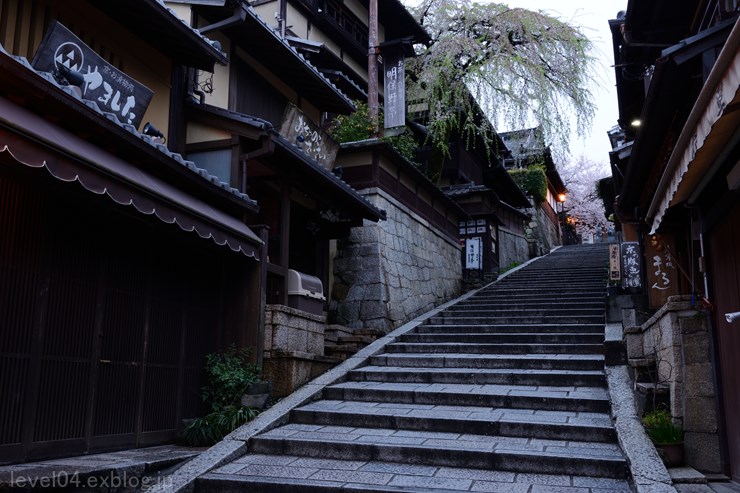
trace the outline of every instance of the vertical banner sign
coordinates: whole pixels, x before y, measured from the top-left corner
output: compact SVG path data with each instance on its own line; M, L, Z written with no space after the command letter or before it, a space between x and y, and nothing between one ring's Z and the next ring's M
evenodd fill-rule
M467 269L479 270L482 269L482 238L478 237L466 239L465 246L465 256L466 260L465 267Z
M399 48L394 49L387 49L388 53L383 53L384 69L384 127L387 129L405 126L405 82L404 55L403 50Z
M641 280L641 258L639 244L638 242L623 242L621 246L622 272L623 273L622 286L624 288L638 288L642 287Z
M130 124L138 128L140 124L153 95L152 91L107 62L59 22L54 22L46 33L42 42L33 59L32 65L36 70L49 72L66 69L80 74L85 82L80 88L84 99L96 102L101 110L116 114L121 122Z
M647 261L646 269L647 287L649 287L648 295L649 307L657 309L664 305L667 301L668 297L679 294L678 283L678 272L673 258L670 253L673 249L673 244L672 237L663 233L658 239L645 242L646 257Z
M621 279L620 257L619 246L618 244L611 244L609 247L610 271L610 275L609 279L612 281L617 281Z

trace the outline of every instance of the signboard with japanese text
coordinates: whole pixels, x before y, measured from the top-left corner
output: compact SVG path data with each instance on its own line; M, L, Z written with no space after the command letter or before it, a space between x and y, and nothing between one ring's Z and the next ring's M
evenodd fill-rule
M609 281L619 281L621 278L620 251L618 244L610 244L609 247L609 258L610 270Z
M482 269L482 238L478 237L465 239L465 268L468 269L478 270Z
M641 273L642 264L641 260L640 247L638 242L623 242L621 245L622 276L622 288L642 288Z
M649 305L652 309L657 309L663 306L667 301L668 297L679 294L678 283L678 273L675 261L670 252L674 249L672 238L664 234L649 237L645 243L646 255L647 260L646 271Z
M389 49L388 52L383 54L384 68L384 127L387 129L405 126L405 67L404 52L400 49Z
M101 110L116 114L120 121L133 125L138 129L153 95L151 90L115 67L102 58L61 23L54 22L46 33L31 63L36 70L49 72L66 70L78 73L85 82L80 86L83 99L95 101Z
M292 104L288 104L284 114L279 133L294 145L303 151L304 153L327 169L331 169L333 165L339 147L337 143L322 130L298 108Z

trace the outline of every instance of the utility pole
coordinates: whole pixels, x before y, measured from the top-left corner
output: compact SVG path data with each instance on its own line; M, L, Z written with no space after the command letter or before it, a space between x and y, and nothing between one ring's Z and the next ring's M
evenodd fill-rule
M372 123L375 135L379 135L378 118L379 103L378 88L378 70L377 66L378 46L378 0L369 0L369 17L368 22L369 26L368 47L368 101L369 117Z

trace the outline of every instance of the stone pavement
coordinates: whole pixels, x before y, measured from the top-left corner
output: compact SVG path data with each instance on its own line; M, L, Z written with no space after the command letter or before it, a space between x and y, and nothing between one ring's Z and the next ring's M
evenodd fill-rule
M172 467L199 454L204 449L169 445L127 450L4 466L0 466L0 491L37 491L42 490L127 492L132 491L139 491L167 481L166 475Z
M322 491L463 491L612 493L632 491L628 465L618 443L612 421L604 368L604 287L606 283L607 251L605 245L564 247L412 326L378 342L364 360L352 363L294 401L284 416L237 433L221 446L225 452L218 466L198 475L194 490L211 492Z

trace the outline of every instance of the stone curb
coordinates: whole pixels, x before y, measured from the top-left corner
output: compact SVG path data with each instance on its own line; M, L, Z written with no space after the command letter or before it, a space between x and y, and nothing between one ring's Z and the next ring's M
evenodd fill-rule
M450 306L468 299L480 291L543 257L536 257L500 275L498 279L487 285L467 293L453 300L447 302L417 317L362 349L339 365L314 379L303 386L227 436L223 440L184 464L154 487L148 490L148 493L188 493L194 490L195 479L211 470L246 454L249 440L256 435L270 430L288 422L290 413L294 409L318 398L325 387L339 381L350 371L362 366L372 356L380 352L386 344L390 343Z
M634 400L633 385L626 366L605 366L607 379L609 398L611 402L612 412L619 443L627 459L632 477L633 484L636 493L676 493L677 491L672 485L672 480L666 468L648 437L637 413Z

